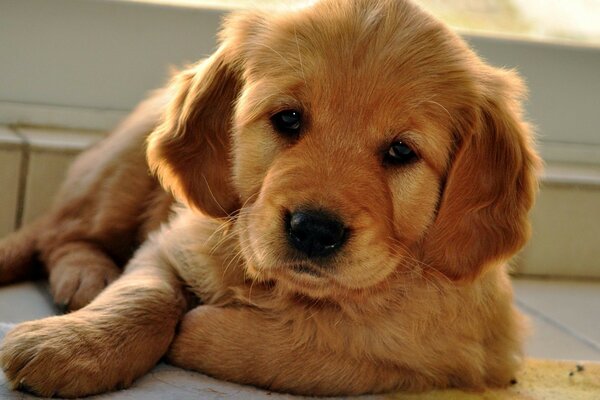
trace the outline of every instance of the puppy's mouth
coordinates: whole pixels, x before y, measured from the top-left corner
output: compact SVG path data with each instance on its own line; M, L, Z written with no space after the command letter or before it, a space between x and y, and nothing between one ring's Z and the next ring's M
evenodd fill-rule
M318 278L322 277L323 275L318 269L312 266L307 264L300 263L298 264L292 264L289 268L295 273L301 275L307 275Z

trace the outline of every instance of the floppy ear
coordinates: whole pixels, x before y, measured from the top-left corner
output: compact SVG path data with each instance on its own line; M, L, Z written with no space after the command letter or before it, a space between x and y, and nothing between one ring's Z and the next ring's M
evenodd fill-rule
M232 109L240 84L239 79L228 64L226 48L221 47L217 52L207 59L176 75L168 87L171 97L162 121L149 136L147 151L148 162L151 169L159 178L163 186L188 205L212 216L225 216L236 210L238 200L229 180L230 170L229 149Z
M471 129L460 141L458 151L452 163L446 182L437 216L424 242L424 258L426 263L433 266L453 280L466 280L473 279L492 263L507 259L519 250L529 238L530 228L528 213L533 204L537 186L536 173L540 163L533 148L530 130L521 115L520 97L524 90L519 78L514 74L504 71L493 71L488 77L485 93L475 112L475 120L471 122Z
M242 77L244 45L256 32L256 28L262 20L261 14L247 12L233 15L226 20L220 35L221 45L211 57L194 65L175 76L167 89L171 97L162 121L149 136L147 154L150 169L158 176L164 188L170 191L189 206L214 217L223 217L235 212L239 206L239 198L230 181L231 171L230 148L233 108L242 84Z

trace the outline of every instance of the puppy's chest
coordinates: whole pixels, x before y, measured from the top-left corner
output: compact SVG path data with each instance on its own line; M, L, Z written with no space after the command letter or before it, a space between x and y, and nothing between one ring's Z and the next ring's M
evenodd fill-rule
M484 317L478 313L477 307L468 307L460 297L453 298L454 291L442 292L425 289L421 290L416 289L407 293L388 293L354 302L345 302L341 299L335 302L317 301L299 296L288 306L287 317L293 326L306 337L311 337L317 345L342 353L350 353L351 357L360 358L364 357L395 362L399 359L418 359L422 357L449 354L456 350L450 343L460 343L467 346L479 346L485 338L471 326Z
M227 257L183 250L178 253L178 270L189 291L199 298L203 304L249 306L256 311L263 312L280 323L279 331L289 331L289 337L295 337L297 343L303 343L309 347L339 354L346 354L353 358L370 358L395 362L399 356L422 357L425 348L433 353L448 351L440 343L441 335L454 336L455 332L447 329L439 330L443 322L431 310L436 308L436 301L428 302L428 306L407 298L403 304L398 304L397 298L393 307L376 307L387 301L382 299L372 302L366 301L360 304L347 304L343 300L333 301L312 299L301 295L282 292L276 282L251 283L246 279L242 265L230 263Z
M230 259L220 254L212 254L197 246L178 246L172 254L173 265L187 290L196 296L205 304L212 304L223 302L233 298L232 288L244 283L244 275L240 265L234 262Z
M477 319L477 308L467 311L469 288L459 290L437 286L433 288L413 282L409 289L397 290L366 296L360 299L319 300L287 292L275 282L251 282L246 275L242 257L236 257L237 246L234 235L223 234L215 224L203 222L192 226L187 218L185 229L173 231L165 247L171 261L188 290L200 299L202 303L223 306L232 305L251 306L254 310L268 314L270 319L281 323L279 331L289 331L289 336L297 338L296 342L342 354L350 352L352 357L370 357L376 359L392 361L398 355L419 357L426 353L445 353L451 349L446 348L450 337L466 337L463 327Z
M180 218L164 232L160 239L160 246L163 254L171 266L177 273L186 289L195 295L205 304L212 304L219 301L223 301L227 296L231 296L230 288L244 282L243 270L238 259L234 258L235 252L229 249L229 237L216 229L220 226L209 220L184 218Z

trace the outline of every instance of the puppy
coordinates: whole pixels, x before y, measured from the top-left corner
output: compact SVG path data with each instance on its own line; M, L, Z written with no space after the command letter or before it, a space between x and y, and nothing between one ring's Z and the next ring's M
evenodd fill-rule
M344 395L453 387L473 389L508 385L520 363L523 320L514 307L505 261L521 248L529 235L528 213L534 199L538 161L527 124L522 120L520 102L524 89L515 73L486 66L452 31L413 4L403 0L323 0L306 9L284 14L241 13L226 19L216 53L179 74L112 137L79 159L66 185L71 198L50 216L71 230L48 255L49 242L35 239L39 229L28 229L12 238L13 253L4 248L2 280L16 277L32 250L42 248L42 261L51 266L50 279L57 282L92 278L91 294L118 273L114 260L127 258L129 249L143 242L120 276L88 305L73 313L20 324L4 338L0 362L11 384L42 395L83 396L128 386L165 356L173 364L227 380L285 392L309 395ZM180 201L168 223L144 239L167 215L171 201L146 174L142 144L151 129L147 142L147 163L166 189ZM82 305L88 298L77 290L66 290Z

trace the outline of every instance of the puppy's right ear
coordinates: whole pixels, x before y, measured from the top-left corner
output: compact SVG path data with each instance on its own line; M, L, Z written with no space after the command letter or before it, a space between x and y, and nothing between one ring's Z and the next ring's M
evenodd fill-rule
M525 88L518 76L512 72L481 67L483 82L481 97L470 99L476 108L470 128L461 133L459 145L447 178L435 223L430 228L425 243L425 263L434 267L454 281L472 281L487 268L507 259L523 247L530 235L529 211L533 205L537 187L537 174L541 164L533 145L533 138L528 125L522 118L521 99Z
M176 198L183 201L189 206L211 216L222 217L232 214L239 208L239 198L231 183L230 137L233 107L242 86L243 52L243 41L252 35L251 29L258 18L258 14L239 14L227 20L221 33L221 45L211 57L194 65L175 76L167 89L170 99L161 122L150 135L148 141L147 156L150 169L158 176L164 188L172 192Z

